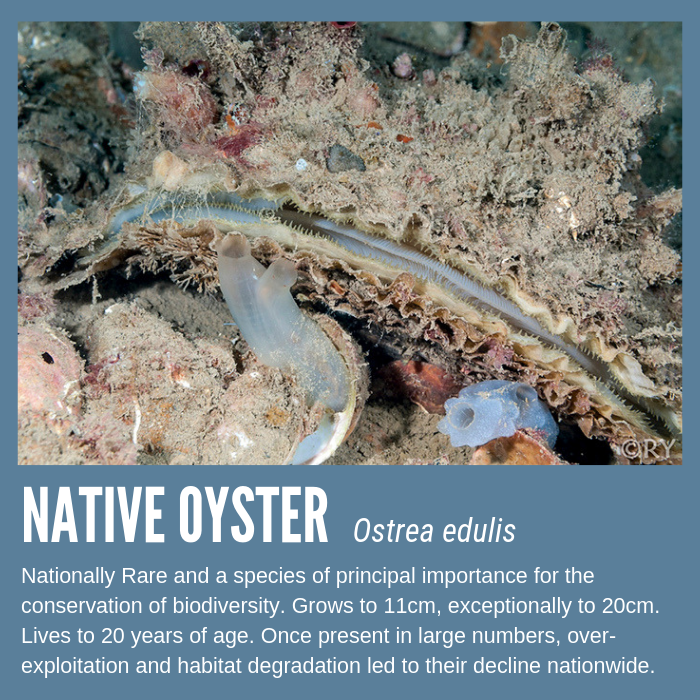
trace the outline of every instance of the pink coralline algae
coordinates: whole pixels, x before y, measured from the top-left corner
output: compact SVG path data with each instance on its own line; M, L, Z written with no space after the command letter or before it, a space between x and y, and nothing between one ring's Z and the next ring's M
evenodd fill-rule
M163 125L165 131L186 141L196 141L200 139L203 130L214 123L218 115L216 103L207 85L199 77L190 77L175 69L169 69L153 66L150 71L139 74L135 83L135 88L138 99L157 110L158 118Z
M411 56L407 53L404 52L395 59L392 65L393 72L398 77L404 79L410 79L415 76L415 72L413 68Z
M81 404L80 383L82 368L82 361L69 340L64 336L41 324L29 327L21 327L18 331L18 411L20 415L24 413L43 414L58 421L67 418L78 412Z

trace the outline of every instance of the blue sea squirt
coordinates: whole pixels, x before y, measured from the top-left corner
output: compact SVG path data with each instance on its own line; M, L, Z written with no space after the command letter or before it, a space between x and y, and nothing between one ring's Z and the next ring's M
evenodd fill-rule
M558 427L547 407L539 398L535 389L526 384L506 381L492 380L468 386L461 390L458 397L447 400L445 407L447 415L438 424L438 429L444 434L449 436L453 446L458 447L466 445L474 448L500 437L510 437L517 430L525 429L533 431L543 437L549 447L553 447L559 432Z

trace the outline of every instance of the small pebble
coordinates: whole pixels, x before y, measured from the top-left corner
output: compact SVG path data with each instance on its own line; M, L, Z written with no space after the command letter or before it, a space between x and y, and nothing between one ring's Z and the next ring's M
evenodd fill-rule
M301 158L296 161L295 167L297 171L301 172L305 171L308 167L308 163L302 158Z
M335 173L352 170L365 171L366 167L364 161L358 156L353 153L348 149L338 144L334 144L330 149L329 155L326 161L327 168L329 172Z
M430 69L426 69L428 70L423 71L423 81L426 87L431 87L437 85L437 79L434 70Z

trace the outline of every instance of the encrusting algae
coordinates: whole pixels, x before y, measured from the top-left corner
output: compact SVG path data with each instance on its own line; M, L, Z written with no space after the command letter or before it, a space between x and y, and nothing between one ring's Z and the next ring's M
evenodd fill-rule
M91 205L71 215L62 215L44 232L43 247L24 250L24 294L56 293L92 280L98 290L111 275L167 272L178 285L218 295L217 250L240 233L257 260L287 270L292 260L298 276L292 290L304 309L325 312L346 340L337 347L361 397L345 428L352 431L367 392L364 364L348 334L370 351L370 365L400 360L438 366L458 386L491 379L508 380L533 386L573 440L604 439L618 460L677 461L681 438L680 260L662 235L681 205L680 191L650 192L638 175L644 124L662 109L650 83L629 84L612 61L599 58L577 67L566 49L566 34L557 24L544 24L533 39L504 38L500 55L506 67L497 79L466 54L453 56L442 70L398 76L389 64L378 81L362 55L362 27L316 23L234 27L213 23L167 25L145 23L140 29L147 67L133 78L138 111L124 176L114 176L109 189ZM153 401L158 372L138 384L114 380L129 349L87 349L89 363L83 378L95 407L108 395L124 407L118 417L138 454L165 461L249 461L257 425L237 422L241 410L231 392L251 372L274 376L239 350L226 351L220 340L200 340L207 346L205 363L211 387L205 397L165 412L155 427L136 435L135 423L148 424L142 402L159 411L170 400ZM293 382L274 427L287 437L265 460L278 463L321 423ZM204 412L200 441L214 441L219 448L176 447L167 434L176 428L177 411ZM73 456L91 442L79 415L60 434ZM663 453L631 454L628 445L659 441L669 448ZM191 377L192 350L182 351L177 370ZM144 311L117 305L133 325ZM119 461L127 453L118 447L96 458ZM351 442L370 435L362 426L361 418ZM381 382L375 382L370 399L380 394Z

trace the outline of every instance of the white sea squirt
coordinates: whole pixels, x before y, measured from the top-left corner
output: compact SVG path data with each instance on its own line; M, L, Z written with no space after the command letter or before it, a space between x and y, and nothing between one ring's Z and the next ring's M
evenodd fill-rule
M306 392L309 406L319 403L328 409L317 431L303 440L291 458L291 464L319 463L329 457L346 434L354 410L352 376L340 352L320 326L300 310L289 291L297 276L295 266L290 260L279 258L266 268L252 257L250 244L244 235L235 234L226 236L217 249L220 286L235 322L246 341L261 362L295 376L300 385Z

